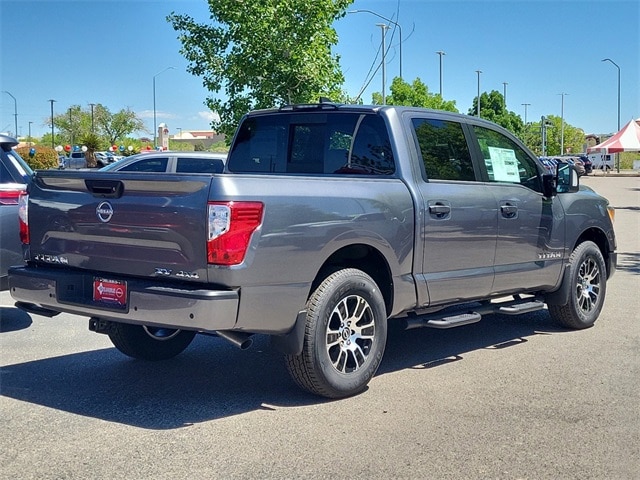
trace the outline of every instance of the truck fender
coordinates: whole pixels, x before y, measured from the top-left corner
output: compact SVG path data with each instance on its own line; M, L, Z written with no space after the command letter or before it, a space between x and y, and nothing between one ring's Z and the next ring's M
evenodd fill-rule
M298 355L302 352L305 332L307 309L298 312L293 328L286 335L275 335L271 336L271 343L272 347L284 354L293 355Z

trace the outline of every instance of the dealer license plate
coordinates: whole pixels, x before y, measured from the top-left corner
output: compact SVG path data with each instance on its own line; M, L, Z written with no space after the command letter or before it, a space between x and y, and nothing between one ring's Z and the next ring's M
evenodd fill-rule
M115 280L103 278L95 277L93 284L93 300L95 301L113 304L120 307L126 306L127 292L127 285L125 281Z

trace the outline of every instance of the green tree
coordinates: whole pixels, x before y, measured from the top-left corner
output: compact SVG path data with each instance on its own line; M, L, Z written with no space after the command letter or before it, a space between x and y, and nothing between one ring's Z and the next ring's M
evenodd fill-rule
M171 13L167 18L175 30L182 45L180 52L189 62L187 71L202 78L203 85L212 95L207 97L205 104L219 115L220 120L212 122L212 127L231 138L242 115L255 108L267 108L292 103L317 102L320 95L336 98L341 95L340 86L344 80L339 64L339 57L331 53L331 47L338 42L337 32L332 28L333 22L344 15L347 8L354 0L262 0L258 2L246 2L235 0L208 0L211 24L199 24L190 16Z
M564 145L564 153L580 153L584 151L585 141L585 135L583 130L564 122L564 130L562 127L562 118L554 115L550 115L546 117L546 155L550 156L561 155L561 145ZM542 155L542 143L541 122L534 122L529 125L526 136L527 140L527 145L538 155Z
M455 101L446 101L438 94L430 93L426 84L424 84L418 77L410 84L406 82L399 77L393 79L390 89L392 95L386 96L386 104L393 105L411 106L458 112ZM374 104L382 105L382 95L379 91L372 94L372 100Z
M483 92L480 96L480 114L481 118L491 121L505 128L521 138L524 132L524 123L521 117L517 114L506 109L504 97L500 92L494 90L489 93ZM478 97L475 97L472 106L467 113L470 115L477 115Z
M94 107L93 116L89 108L85 109L78 105L71 106L66 112L54 116L54 125L56 129L56 141L60 143L80 144L84 138L93 133L99 138L100 142L98 149L117 143L131 133L145 130L143 121L137 117L135 113L127 108L112 114L107 107L97 103ZM52 138L49 133L48 138Z
M87 147L87 150L85 155L87 163L87 166L92 168L97 166L97 161L95 157L95 152L100 150L101 143L101 139L94 133L89 132L83 136L80 140L81 144Z
M95 105L94 112L95 122L99 129L102 135L107 141L109 145L119 143L117 142L133 132L145 130L143 121L137 117L135 113L128 108L119 111L113 114L105 107L101 105Z

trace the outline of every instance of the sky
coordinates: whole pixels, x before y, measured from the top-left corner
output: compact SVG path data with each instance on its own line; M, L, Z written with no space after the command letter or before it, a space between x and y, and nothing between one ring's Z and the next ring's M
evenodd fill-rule
M433 94L440 91L440 55L435 52L442 51L443 98L455 101L459 112L468 113L480 85L480 92L506 92L507 108L529 122L539 121L541 116L555 115L588 133L614 133L618 125L618 74L620 70L620 126L640 116L640 1L604 0L474 0L355 0L349 10L367 10L371 12L350 13L333 23L340 40L333 50L340 58L347 93L354 98L361 90L364 103L371 103L371 94L382 90L381 56L382 30L377 24L386 23L392 28L386 32L386 94L394 77L399 76L402 56L402 78L409 83L419 77ZM14 132L16 108L19 136L39 136L47 132L52 100L55 114L65 113L72 104L89 110L89 103L101 103L113 113L128 107L141 118L152 136L154 103L153 82L155 78L156 124L165 123L173 135L182 130L208 130L213 116L204 103L208 95L224 97L224 92L207 92L200 79L187 72L187 62L180 52L181 45L166 18L169 13L187 14L202 24L210 22L207 0L88 0L60 1L0 0L0 132ZM372 67L376 74L366 84Z

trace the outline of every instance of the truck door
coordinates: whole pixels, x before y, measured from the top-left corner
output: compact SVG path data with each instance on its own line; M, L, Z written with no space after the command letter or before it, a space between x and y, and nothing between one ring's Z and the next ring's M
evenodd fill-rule
M513 292L515 286L525 289L554 286L561 272L564 249L564 241L563 214L560 202L543 198L541 176L536 161L520 146L513 140L502 133L486 127L476 125L472 127L476 140L474 149L483 159L481 163L498 206L498 233L495 262L494 293Z
M479 167L474 166L462 125L457 122L432 118L412 118L412 129L419 156L422 161L422 178L417 181L423 204L420 230L423 253L422 274L428 288L430 305L434 305L453 301L485 297L491 291L494 275L493 265L497 238L497 204L490 188L484 183L478 181Z

